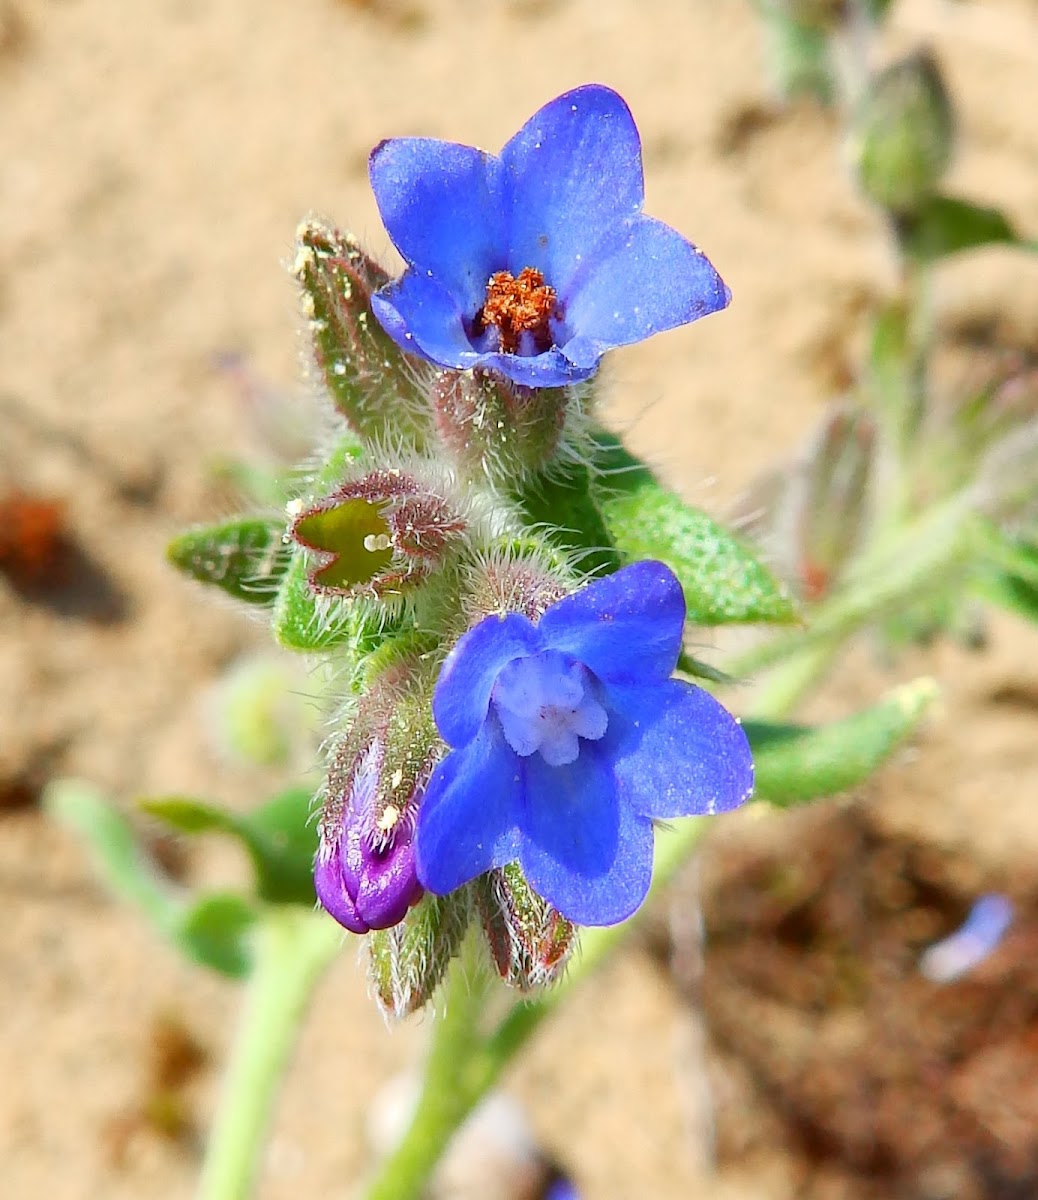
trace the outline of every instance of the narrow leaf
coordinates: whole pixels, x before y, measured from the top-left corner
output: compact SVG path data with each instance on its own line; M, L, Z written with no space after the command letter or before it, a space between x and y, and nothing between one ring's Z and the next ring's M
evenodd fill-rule
M240 518L223 523L189 530L175 538L167 547L167 558L175 566L198 581L216 586L238 599L248 603L266 605L273 603L279 582L288 564L289 552L282 540L284 522L265 518Z
M991 244L1029 245L1019 238L1009 221L999 209L980 205L952 197L936 195L927 200L919 210L902 221L899 230L901 244L906 253L915 258L930 260Z
M839 721L827 725L814 727L746 720L743 725L752 746L756 770L756 797L780 806L788 806L841 793L864 782L900 746L917 730L924 716L939 694L933 680L923 678L893 690L878 704Z

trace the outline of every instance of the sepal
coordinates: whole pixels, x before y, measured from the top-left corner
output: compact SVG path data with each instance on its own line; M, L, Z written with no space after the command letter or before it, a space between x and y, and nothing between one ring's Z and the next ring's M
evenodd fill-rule
M471 884L474 901L495 967L505 983L522 991L530 991L554 982L560 977L576 944L577 927L531 889L516 862L480 877Z
M367 938L369 975L376 999L385 1015L399 1019L417 1011L429 1001L451 962L458 952L470 921L471 912L468 889L461 889L445 897L426 895L395 927L371 932Z

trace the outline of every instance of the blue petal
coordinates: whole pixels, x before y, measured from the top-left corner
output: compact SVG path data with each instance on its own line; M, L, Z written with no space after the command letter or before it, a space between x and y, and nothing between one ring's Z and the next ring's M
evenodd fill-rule
M457 747L465 746L475 738L486 721L492 689L502 668L514 659L539 652L543 647L539 632L526 617L516 612L501 616L488 616L461 638L449 654L441 669L433 697L433 715L440 733L448 744Z
M371 297L372 311L384 329L403 350L443 366L463 370L477 365L483 357L472 346L466 335L460 311L451 293L434 280L408 269L399 280L386 286Z
M557 602L541 617L538 627L546 648L564 651L583 663L606 685L614 683L643 685L668 679L674 670L681 647L685 610L684 596L678 580L665 564L649 560L633 563Z
M422 885L431 892L444 896L485 871L507 864L517 857L520 838L518 827L523 766L505 742L496 719L485 723L477 738L463 749L451 752L435 769L420 804L415 839L417 874Z
M585 85L556 98L540 109L505 146L500 157L511 193L510 266L514 273L527 265L539 269L560 295L567 295L571 279L598 244L616 225L640 211L644 196L639 134L627 105L617 93L600 85Z
M582 269L563 296L565 326L571 335L560 343L567 358L580 367L595 362L607 349L636 342L652 335L695 320L727 306L731 295L708 259L678 232L655 219L639 216L615 233L613 240L587 256Z
M472 316L483 303L488 276L505 266L506 234L503 173L499 159L473 147L427 138L387 139L374 148L369 159L369 176L380 214L393 243L410 266L444 286L467 315Z
M577 762L566 766L549 766L538 754L525 761L526 791L519 861L531 887L570 920L581 925L609 925L623 920L637 909L648 891L652 873L653 833L651 821L635 813L620 797L607 754L584 742Z
M717 700L700 688L676 679L650 687L610 688L606 701L628 723L626 729L611 715L609 735L610 747L616 755L615 770L623 798L642 816L663 819L728 811L747 801L752 791L754 774L750 749L744 730ZM619 734L619 746L611 741Z
M526 356L494 352L481 355L477 364L483 368L497 371L519 385L535 388L559 387L589 378L597 370L598 360L579 366L570 361L562 351L554 347L540 355Z

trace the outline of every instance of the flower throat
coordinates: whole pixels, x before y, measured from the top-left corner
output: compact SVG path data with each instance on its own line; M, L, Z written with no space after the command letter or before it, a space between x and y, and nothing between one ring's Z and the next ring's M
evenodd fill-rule
M488 280L484 304L476 316L474 323L476 334L493 325L499 333L499 347L502 352L514 354L522 352L540 354L554 344L549 322L557 314L557 295L554 289L545 283L542 273L535 268L525 266L516 277L508 271L495 272Z

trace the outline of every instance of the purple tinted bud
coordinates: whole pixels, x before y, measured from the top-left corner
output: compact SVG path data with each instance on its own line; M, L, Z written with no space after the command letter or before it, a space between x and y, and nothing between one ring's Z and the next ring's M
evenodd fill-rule
M392 803L378 803L378 779L383 756L381 744L373 742L364 753L342 795L331 797L321 824L319 848L314 871L315 890L323 907L347 929L359 934L396 925L423 893L415 872L413 841L414 826L413 811L403 810Z
M928 948L921 957L919 969L925 977L936 983L946 983L955 981L970 971L996 950L1012 921L1014 912L1012 903L1008 897L998 893L983 895L976 901L962 926L957 931Z

